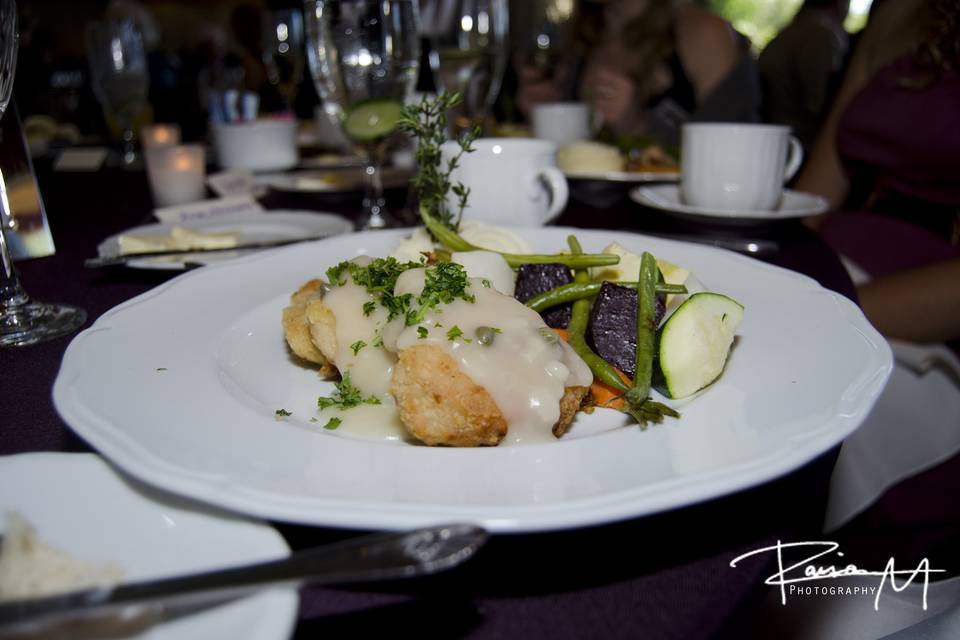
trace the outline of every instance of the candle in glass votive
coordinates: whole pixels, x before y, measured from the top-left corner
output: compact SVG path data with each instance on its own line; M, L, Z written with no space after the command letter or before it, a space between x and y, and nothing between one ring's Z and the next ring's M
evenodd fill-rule
M180 143L181 139L181 131L179 126L175 124L155 124L142 127L141 134L141 142L145 150L163 146L176 145Z
M147 173L155 204L160 207L183 204L201 200L205 195L205 159L203 146L198 144L190 145L173 145L154 148L148 151Z

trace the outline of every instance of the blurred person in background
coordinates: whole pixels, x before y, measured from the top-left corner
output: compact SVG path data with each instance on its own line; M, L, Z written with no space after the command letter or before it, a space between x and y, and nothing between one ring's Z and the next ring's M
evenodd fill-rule
M552 77L547 77L536 67L522 63L518 66L517 106L527 115L536 103L577 99L590 103L608 129L619 136L647 136L666 146L679 145L681 125L687 121L732 121L753 122L759 119L760 88L758 72L747 41L719 16L692 2L674 2L670 0L581 0L577 7L575 43L569 59L562 62Z
M811 221L836 250L864 269L873 279L859 288L860 302L869 319L887 336L917 342L960 341L960 179L960 127L956 126L960 108L960 0L901 0L884 4L874 13L852 56L844 81L807 164L795 182L795 189L824 195L835 212L824 220Z
M810 149L828 109L846 58L849 36L842 26L849 10L849 0L806 0L791 21L761 52L758 61L763 91L763 113L765 121L792 126L794 133L806 149Z

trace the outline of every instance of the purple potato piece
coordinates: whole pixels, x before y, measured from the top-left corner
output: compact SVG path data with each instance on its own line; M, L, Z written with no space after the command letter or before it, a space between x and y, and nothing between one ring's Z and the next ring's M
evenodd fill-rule
M573 279L569 268L560 264L526 264L519 267L515 290L515 298L521 302L525 302L539 295L563 285L571 283ZM550 308L541 314L547 326L554 328L565 328L569 325L572 309L572 302Z
M602 358L632 378L635 373L637 318L637 293L635 289L604 282L591 309L591 315L586 334L587 344ZM656 298L655 322L659 326L665 311L665 297L659 294Z

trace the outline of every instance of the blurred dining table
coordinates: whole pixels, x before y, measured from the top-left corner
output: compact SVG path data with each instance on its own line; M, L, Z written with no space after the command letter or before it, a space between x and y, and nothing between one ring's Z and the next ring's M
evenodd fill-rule
M393 628L431 637L590 637L701 638L738 636L765 594L764 580L773 572L770 557L751 557L731 567L730 562L739 555L786 540L819 539L830 475L837 455L836 447L796 470L765 484L709 501L632 520L578 529L539 533L494 535L473 560L452 571L432 577L338 588L303 588L295 638L320 637ZM41 163L37 176L57 248L54 256L19 263L25 287L34 298L79 305L89 312L88 326L109 309L176 276L178 272L116 269L85 270L83 260L96 255L98 243L108 236L151 221L152 205L144 172L107 169L92 173L60 173ZM855 289L835 253L797 220L762 228L703 228L676 220L618 197L594 207L573 197L555 225L609 229L612 242L618 229L709 242L763 240L757 259L809 275L824 286L855 300ZM70 337L21 349L0 351L4 388L0 398L0 455L39 451L86 452L91 448L71 431L55 411L50 392ZM259 199L265 208L326 211L349 216L357 212L359 194L297 194L269 192ZM276 522L272 523L294 549L338 541L362 532ZM403 188L388 192L389 203L399 211L410 203Z

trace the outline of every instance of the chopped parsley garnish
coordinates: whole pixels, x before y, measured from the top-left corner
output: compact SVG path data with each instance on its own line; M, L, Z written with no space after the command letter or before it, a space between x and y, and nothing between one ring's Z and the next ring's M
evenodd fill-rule
M357 356L360 350L367 346L366 342L362 340L358 340L350 346L350 348L355 356Z
M281 408L275 411L275 415L278 417L287 417L292 415L292 412L286 410Z
M341 286L346 285L348 277L356 285L364 288L372 298L363 304L363 315L368 316L374 312L378 304L388 311L387 323L402 316L407 327L421 323L428 314L439 305L451 303L458 299L473 303L476 298L468 292L469 279L462 265L448 262L440 263L425 269L425 282L422 292L416 298L411 294L394 295L397 278L407 270L424 266L414 262L400 262L391 257L375 259L365 266L347 260L327 270L327 277L332 285Z
M383 344L383 339L382 334L378 333L375 337L373 344L374 347L382 347L384 343Z
M329 430L334 430L338 428L342 423L342 419L336 417L332 417L322 428Z
M422 292L417 298L418 309L409 309L406 315L406 326L412 326L420 323L433 308L440 304L450 304L458 298L474 304L476 298L467 292L469 281L466 271L463 266L455 263L440 263L425 270L425 285Z
M155 369L157 370L156 371L160 372L169 370L165 367L159 367Z
M428 329L425 329L427 328L421 326L417 328L418 339L425 339L428 337L429 333Z
M468 343L472 341L470 338L463 337L463 333L461 329L455 324L451 329L447 331L446 335L448 340L453 341L460 337L464 342Z
M315 417L311 417L308 422L315 423L319 422L317 418Z
M336 388L333 394L329 397L319 397L317 402L318 408L322 410L332 407L338 407L345 410L364 404L378 405L382 403L376 396L362 397L360 390L353 386L350 380L349 373L345 372L341 381L335 384Z
M491 288L492 284L490 280L485 278L481 280L481 282L482 286L486 288Z

